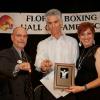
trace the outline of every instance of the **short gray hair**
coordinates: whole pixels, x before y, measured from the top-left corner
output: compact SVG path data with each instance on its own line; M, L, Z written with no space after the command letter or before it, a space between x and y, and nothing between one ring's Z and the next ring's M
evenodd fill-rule
M47 11L45 15L46 19L48 16L58 16L61 20L62 18L62 13L57 9L52 9L48 11Z

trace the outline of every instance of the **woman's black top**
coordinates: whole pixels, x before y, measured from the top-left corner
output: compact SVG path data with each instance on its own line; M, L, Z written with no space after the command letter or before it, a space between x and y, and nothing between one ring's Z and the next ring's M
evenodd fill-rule
M76 64L76 66L78 70L78 72L75 80L75 84L81 86L82 86L96 79L98 76L96 69L95 63L96 59L95 61L95 56L94 56L96 52L96 51L99 46L97 46L93 45L93 46L87 48L83 48L81 51L80 56ZM99 100L100 98L100 87L97 87L97 88L86 90L88 91L84 91L76 94L77 100L88 100L86 99L93 100Z

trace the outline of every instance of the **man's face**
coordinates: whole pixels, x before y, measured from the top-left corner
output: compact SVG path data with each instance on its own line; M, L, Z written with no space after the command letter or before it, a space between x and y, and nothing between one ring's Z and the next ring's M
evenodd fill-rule
M12 32L11 38L14 46L18 49L24 49L24 48L26 45L28 36L27 33L24 28L19 28L15 30L13 34Z
M47 23L48 29L54 37L56 35L60 33L61 33L61 29L62 23L58 16L48 16L47 19Z

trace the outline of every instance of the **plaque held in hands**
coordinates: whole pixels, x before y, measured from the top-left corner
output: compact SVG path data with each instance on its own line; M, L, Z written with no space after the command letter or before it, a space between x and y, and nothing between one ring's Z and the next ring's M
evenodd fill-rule
M61 89L68 88L70 86L74 85L75 71L75 64L70 64L60 63L56 63L54 69L54 89Z

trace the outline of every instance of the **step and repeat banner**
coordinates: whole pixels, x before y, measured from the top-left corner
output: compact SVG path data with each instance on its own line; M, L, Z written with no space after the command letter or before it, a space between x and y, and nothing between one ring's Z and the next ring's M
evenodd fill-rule
M44 26L46 26L44 13L2 13L4 12L0 13L0 33L12 33L13 28L20 26L24 27L27 30L28 34L50 34L46 31L46 27ZM96 32L98 32L99 34L100 30L100 12L87 12L85 13L64 13L62 14L63 22L63 29L62 27L63 32L68 34L72 33L76 33L77 32L76 30L78 26L81 22L90 22L94 23Z

